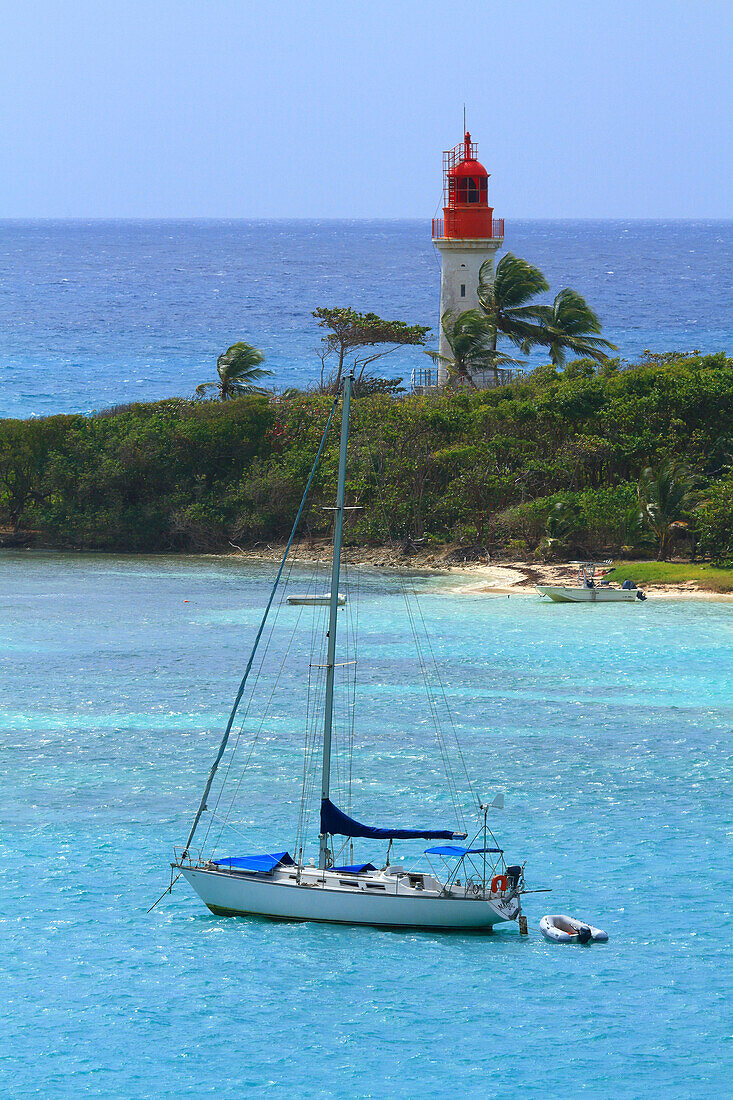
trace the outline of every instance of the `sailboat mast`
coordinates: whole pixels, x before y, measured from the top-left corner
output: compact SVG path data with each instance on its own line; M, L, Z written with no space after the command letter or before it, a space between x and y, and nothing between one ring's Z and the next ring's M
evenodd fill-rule
M330 607L326 670L325 707L322 770L321 799L328 799L330 795L330 782L336 640L338 600L344 511L349 415L353 374L349 373L344 379L342 416L337 494L335 514L333 555L330 596ZM328 861L328 834L322 834L320 838L319 868L325 869Z

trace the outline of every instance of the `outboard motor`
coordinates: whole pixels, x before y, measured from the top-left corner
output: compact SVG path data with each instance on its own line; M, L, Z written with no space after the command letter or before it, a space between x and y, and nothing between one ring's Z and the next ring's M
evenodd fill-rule
M636 598L642 601L646 600L647 598L645 594L641 590L637 590L636 593Z
M506 867L506 876L509 890L513 890L517 888L522 874L522 867L519 865L515 865Z
M582 926L577 932L579 944L586 944L591 940L592 934L590 927L586 926Z

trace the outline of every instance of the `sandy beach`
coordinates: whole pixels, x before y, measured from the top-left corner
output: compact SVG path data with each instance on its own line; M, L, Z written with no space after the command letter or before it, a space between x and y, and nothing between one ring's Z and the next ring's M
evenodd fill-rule
M344 548L344 558L349 565L388 570L405 570L446 577L455 577L457 583L445 590L458 595L521 596L536 595L536 586L547 584L576 584L577 568L570 564L514 561L491 562L484 559L477 561L461 560L461 549L419 550L406 554L400 545L391 546ZM640 585L649 598L710 599L732 601L733 595L707 589L693 582ZM280 561L285 548L282 544L267 544L249 549L235 547L226 555L255 560ZM300 545L293 552L293 561L307 563L315 562L326 563L330 560L330 543L315 541L309 545Z

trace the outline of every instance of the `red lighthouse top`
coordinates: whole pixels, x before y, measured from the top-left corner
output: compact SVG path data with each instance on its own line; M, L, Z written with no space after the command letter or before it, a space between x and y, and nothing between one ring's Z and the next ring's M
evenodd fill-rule
M434 232L434 236L456 239L488 239L503 238L503 220L493 219L493 210L488 204L488 182L489 174L477 158L477 146L472 142L470 133L466 132L464 141L451 150L444 152L444 231Z

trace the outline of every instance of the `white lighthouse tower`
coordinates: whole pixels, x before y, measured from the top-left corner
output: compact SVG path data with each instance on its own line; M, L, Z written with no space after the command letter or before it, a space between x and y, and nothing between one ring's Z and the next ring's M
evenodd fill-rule
M477 157L477 146L472 142L470 133L466 132L463 142L443 155L444 178L443 219L433 219L433 243L441 253L441 285L440 318L448 310L460 313L478 306L477 288L480 268L487 259L492 261L504 238L504 221L493 217L493 208L488 205L488 173ZM451 352L442 327L439 323L439 353L449 359ZM438 367L438 382L443 385L449 377L444 365Z

